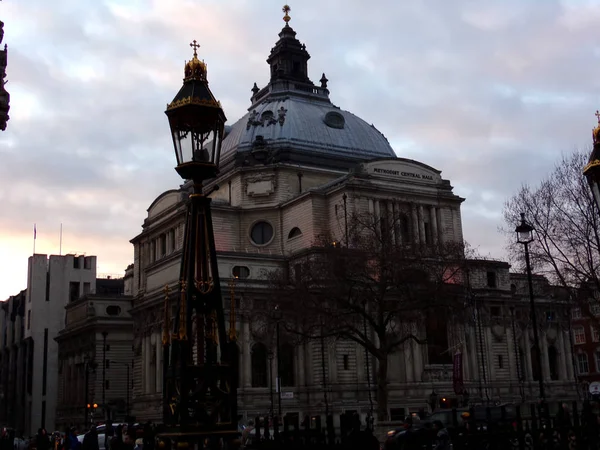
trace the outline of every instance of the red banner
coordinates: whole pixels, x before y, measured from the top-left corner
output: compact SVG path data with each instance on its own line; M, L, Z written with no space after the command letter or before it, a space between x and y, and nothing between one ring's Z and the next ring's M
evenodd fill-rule
M459 351L454 354L453 363L453 386L454 392L458 395L462 394L464 389L463 376L462 354L463 353Z

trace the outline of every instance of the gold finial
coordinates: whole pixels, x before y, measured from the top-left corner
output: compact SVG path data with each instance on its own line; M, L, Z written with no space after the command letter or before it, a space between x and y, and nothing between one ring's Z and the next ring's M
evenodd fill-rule
M285 14L283 18L287 25L291 18L288 13L292 10L291 9L290 6L286 4L282 9L282 10Z
M200 46L195 39L194 41L193 39L192 43L188 44L193 48L194 55L193 53L194 58L197 58L197 48L201 47Z
M597 118L598 123L596 127L593 130L593 140L594 144L600 144L600 112L597 110L595 114Z

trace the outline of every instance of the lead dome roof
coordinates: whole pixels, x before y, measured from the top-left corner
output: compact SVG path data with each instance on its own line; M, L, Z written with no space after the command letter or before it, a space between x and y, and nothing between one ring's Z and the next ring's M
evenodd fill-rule
M394 158L396 154L383 134L374 127L350 112L342 110L331 103L325 75L321 78L321 86L315 86L308 76L307 62L310 57L305 46L296 39L294 30L287 23L279 34L280 39L271 50L268 61L271 71L271 81L261 90L254 84L250 107L245 115L231 126L226 127L226 136L223 141L221 153L221 171L225 170L232 165L248 165L287 161L341 169L353 168L357 163L377 158Z

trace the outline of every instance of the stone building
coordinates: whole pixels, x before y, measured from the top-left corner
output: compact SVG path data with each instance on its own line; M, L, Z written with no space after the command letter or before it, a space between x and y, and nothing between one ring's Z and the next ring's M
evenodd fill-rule
M61 429L74 425L85 428L92 421L102 421L108 418L122 421L129 415L132 396L132 339L131 296L125 295L125 286L128 280L127 276L120 279L97 279L95 291L87 293L65 307L65 325L55 339L58 345L58 371L56 425ZM92 406L91 411L87 410L87 403ZM94 403L99 406L94 410Z
M32 394L32 378L33 372L28 368L32 365L33 348L31 339L24 339L25 317L25 310L27 293L24 289L18 294L10 297L1 304L0 315L0 330L1 334L0 349L0 423L7 425L15 429L17 433L24 432L29 422L28 411L25 407L27 398Z
M58 348L55 338L64 325L64 307L70 303L78 300L80 296L95 290L96 274L96 256L88 256L64 255L66 256L35 254L28 260L28 276L27 289L4 303L2 318L3 341L0 350L2 357L2 374L3 392L9 400L5 406L6 422L14 422L15 427L27 435L34 435L41 426L51 430L55 428L55 418L59 367L58 362Z
M270 81L261 89L254 83L249 112L227 129L221 153L219 178L207 187L213 200L213 222L226 312L235 312L240 350L239 410L245 419L270 412L279 399L273 391L277 362L273 340L255 313L265 307L271 289L266 275L275 268L294 267L296 260L323 239L342 240L346 215L356 211L367 212L379 218L392 218L400 224L394 239L423 246L463 240L460 205L463 201L439 170L417 161L397 157L385 136L371 124L331 103L328 81L324 73L317 86L309 79L307 47L296 39L296 32L286 23L268 58ZM452 355L459 349L465 354L464 383L472 401L535 399L533 373L522 364L518 373L513 341L521 345L524 364L529 364L529 327L512 330L509 312L512 306L522 316L528 304L520 295L518 282L512 289L508 263L478 261L473 265L470 294L479 306L468 326L445 325L444 339L436 345L447 347L444 358L411 341L390 362L390 417L427 407L432 390L458 402L452 386ZM134 298L134 414L139 421L161 421L163 300L165 285L171 288L171 302L175 300L181 253L185 204L191 187L187 184L161 194L150 206L140 234L132 239L134 258L132 294ZM325 389L332 412L357 411L364 417L371 408L375 368L363 350L350 342L325 341L323 355L319 341L297 345L282 335L280 365L283 413L323 414ZM558 380L553 379L554 358L550 366L542 368L560 399L569 397L570 376L561 369ZM553 357L565 362L569 357L560 320L548 327L548 342L563 338ZM544 299L562 317L554 298ZM428 330L415 327L424 338Z

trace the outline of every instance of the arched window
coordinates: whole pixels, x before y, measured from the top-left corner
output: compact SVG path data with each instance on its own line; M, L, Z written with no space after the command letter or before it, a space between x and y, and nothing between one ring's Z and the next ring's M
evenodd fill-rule
M252 387L268 387L268 352L266 346L261 343L257 343L252 348L251 360L252 380Z
M451 350L449 352L448 333L447 320L443 312L437 311L428 313L426 325L426 329L428 356L428 360L429 364L452 364Z
M558 365L558 352L554 346L548 346L548 356L550 372L550 376L551 380L559 380Z
M295 386L295 366L294 362L295 354L295 350L293 346L289 344L283 344L280 349L281 354L279 358L280 366L279 370L281 381L282 386L286 387L291 386Z
M302 234L301 230L297 227L295 227L291 229L288 235L288 239L291 239L302 235Z

